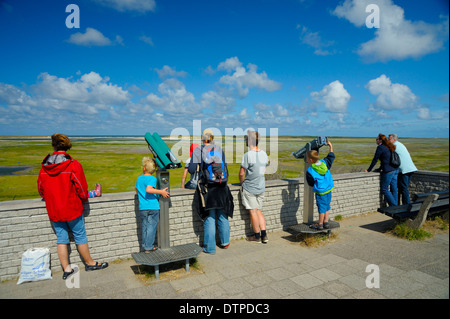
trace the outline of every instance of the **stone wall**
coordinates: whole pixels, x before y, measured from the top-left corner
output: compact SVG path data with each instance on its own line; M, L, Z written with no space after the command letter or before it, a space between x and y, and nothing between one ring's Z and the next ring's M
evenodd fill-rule
M139 251L141 239L141 226L137 202L134 192L124 193L105 194L101 197L91 199L85 205L85 225L92 257L99 261L110 261L132 257L131 253ZM0 202L0 280L12 279L20 275L21 256L28 248L46 247L50 248L52 269L60 271L60 265L56 250L56 238L48 218L44 202L39 199ZM379 173L353 173L334 176L335 186L333 193L331 218L340 215L346 217L375 211L384 204L380 195ZM267 181L263 212L265 216L268 232L285 229L289 226L303 222L303 190L304 182L302 178ZM173 189L171 193L171 205L169 218L170 238L171 246L189 243L202 243L203 233L203 223L192 209L193 190ZM252 232L248 213L240 203L239 186L230 185L235 204L234 217L230 219L231 239L241 238ZM448 188L448 173L441 173L421 171L414 175L411 184L411 194ZM71 246L70 263L82 265L76 246L72 241Z

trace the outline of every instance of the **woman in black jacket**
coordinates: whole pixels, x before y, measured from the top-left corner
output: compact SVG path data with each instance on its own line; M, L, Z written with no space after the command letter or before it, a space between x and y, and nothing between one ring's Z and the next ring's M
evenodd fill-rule
M380 186L382 194L385 196L386 200L390 206L395 206L398 204L397 181L398 170L390 165L391 152L395 151L396 146L389 141L386 136L380 133L376 140L378 145L374 156L371 164L366 171L369 173L380 159L381 164L379 169L381 173L380 178Z

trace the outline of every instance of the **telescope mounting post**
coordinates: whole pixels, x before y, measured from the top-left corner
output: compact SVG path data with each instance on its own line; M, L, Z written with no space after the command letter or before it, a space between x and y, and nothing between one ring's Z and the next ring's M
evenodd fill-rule
M158 226L158 246L162 249L170 248L169 220L169 210L171 202L170 197L166 198L162 197L159 198L160 208L160 218ZM158 168L156 175L158 182L158 189L162 189L169 188L168 190L170 193L170 174L168 170L164 169Z
M304 185L303 208L303 222L309 225L309 224L313 223L314 219L314 194L312 190L313 189L312 187L308 185L306 177L307 171L307 170L311 165L312 164L308 162L306 154L305 153L304 162ZM310 143L307 143L305 147L306 147L306 151L309 151L311 147L310 148Z

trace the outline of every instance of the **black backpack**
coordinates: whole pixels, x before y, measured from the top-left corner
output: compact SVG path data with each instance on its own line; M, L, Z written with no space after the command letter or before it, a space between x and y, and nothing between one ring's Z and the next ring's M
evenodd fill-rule
M398 168L401 164L401 161L399 156L397 152L393 151L391 153L390 162L390 166L394 168Z
M228 171L226 163L224 162L223 153L222 149L216 145L212 145L206 154L205 159L203 154L203 149L205 146L201 146L201 162L200 169L201 177L204 183L223 183L228 181Z

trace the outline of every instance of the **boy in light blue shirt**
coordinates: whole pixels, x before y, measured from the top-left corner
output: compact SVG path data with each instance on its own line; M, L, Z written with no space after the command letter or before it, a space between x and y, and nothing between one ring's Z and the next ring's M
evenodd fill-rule
M159 202L159 194L165 198L170 196L170 195L166 188L162 190L157 189L157 179L152 175L156 169L155 161L149 157L144 157L142 161L143 169L143 175L139 176L136 182L135 188L139 201L139 210L142 223L142 247L146 253L154 251L157 249L154 245L159 218L160 207Z

